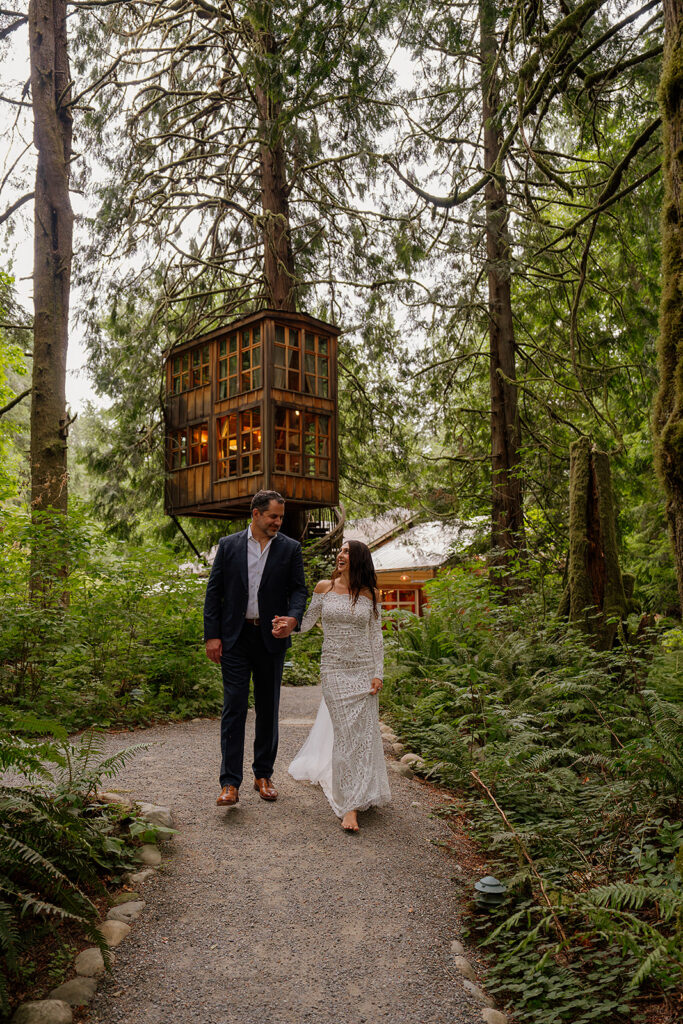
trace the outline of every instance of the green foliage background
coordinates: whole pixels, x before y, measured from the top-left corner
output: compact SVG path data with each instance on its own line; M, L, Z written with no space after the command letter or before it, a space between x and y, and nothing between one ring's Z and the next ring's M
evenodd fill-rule
M683 634L673 621L660 623L651 632L638 632L636 616L623 631L615 651L598 653L554 618L534 592L504 605L477 563L454 570L429 586L431 605L426 618L399 618L391 638L392 665L383 697L385 710L408 747L426 757L428 776L459 794L453 815L485 852L488 870L509 887L503 907L488 913L471 901L468 922L471 937L496 955L486 985L502 1003L509 1000L519 1022L543 1024L550 1019L581 1024L600 1018L616 1023L643 1019L647 1003L665 997L673 1007L682 981L681 946L683 939L683 825L681 821L683 710Z

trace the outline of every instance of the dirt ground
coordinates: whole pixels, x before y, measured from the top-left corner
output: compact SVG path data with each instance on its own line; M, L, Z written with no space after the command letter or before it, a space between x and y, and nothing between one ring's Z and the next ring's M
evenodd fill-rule
M481 1008L463 988L449 945L458 934L457 862L435 843L453 835L430 811L442 798L434 787L390 773L393 802L389 807L360 815L361 833L345 835L319 788L292 780L285 769L312 725L320 698L320 687L283 688L279 755L273 780L281 795L276 803L261 802L247 771L236 810L218 809L219 723L208 720L108 736L108 753L142 740L155 745L140 754L109 787L128 792L133 798L171 806L178 834L165 848L162 869L139 889L148 904L127 939L117 949L113 974L102 982L86 1019L93 1024L371 1024L482 1024ZM247 726L247 767L253 740L253 715L250 710Z

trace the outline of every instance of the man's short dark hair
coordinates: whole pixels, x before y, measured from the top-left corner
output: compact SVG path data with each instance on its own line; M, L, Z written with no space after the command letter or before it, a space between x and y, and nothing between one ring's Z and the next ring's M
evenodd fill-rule
M272 490L260 490L252 498L250 507L252 514L255 509L262 513L268 509L272 501L283 504L285 500L279 492Z

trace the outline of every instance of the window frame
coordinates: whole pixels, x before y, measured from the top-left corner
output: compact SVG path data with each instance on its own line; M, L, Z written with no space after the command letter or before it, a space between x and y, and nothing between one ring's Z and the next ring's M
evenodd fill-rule
M304 332L300 328L274 321L272 383L273 387L277 389L302 393L302 337ZM284 331L284 344L278 340L278 331ZM278 355L279 351L283 352L283 362L278 362ZM293 378L297 381L296 386L291 383ZM292 344L292 336L297 340ZM294 360L290 353L296 356Z
M167 395L173 396L189 392L211 384L211 343L206 342L169 357L170 373ZM199 375L199 381L195 381L195 373ZM199 355L199 359L195 361L195 355ZM176 382L180 383L176 389Z
M327 335L304 329L301 372L303 379L303 393L314 396L329 399L331 390L330 373L330 363L332 338ZM307 362L309 358L313 359L314 370L307 370ZM325 368L325 373L320 373L321 366ZM313 342L309 348L309 340ZM321 351L324 343L325 351Z
M332 412L298 408L287 405L275 405L273 416L273 473L309 479L320 479L329 480L333 479L332 443L334 418ZM310 436L306 426L312 420L314 424L314 451L307 451L306 447ZM327 433L322 433L319 429L320 419L327 420ZM309 472L310 460L314 460L315 472ZM327 463L326 473L320 471L321 463ZM321 450L323 440L327 449L327 454ZM285 422L277 422L282 417Z
M261 474L263 470L264 447L263 442L263 423L261 406L257 405L247 409L231 411L216 417L216 482L230 481ZM221 434L221 422L235 420L235 433L230 432L224 435ZM243 447L243 439L248 436L251 442L258 432L258 447ZM230 474L230 463L234 458L235 472ZM221 455L221 449L224 444L228 446L226 455ZM242 469L247 458L249 467L246 472ZM235 440L235 448L231 450L229 446L231 440ZM227 471L224 475L220 472L223 466ZM248 418L248 427L244 424Z

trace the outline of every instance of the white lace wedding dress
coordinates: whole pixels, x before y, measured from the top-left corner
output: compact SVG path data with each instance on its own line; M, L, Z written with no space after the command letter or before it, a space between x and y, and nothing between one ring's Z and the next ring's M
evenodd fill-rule
M331 592L314 594L301 624L301 632L307 632L321 619L324 637L321 661L321 677L323 696L316 720L305 743L288 768L294 779L306 780L320 785L336 815L341 818L348 812L387 804L391 799L379 725L378 696L370 693L371 679L383 677L383 642L380 616L374 616L372 600L361 595L354 606L349 595Z

